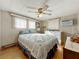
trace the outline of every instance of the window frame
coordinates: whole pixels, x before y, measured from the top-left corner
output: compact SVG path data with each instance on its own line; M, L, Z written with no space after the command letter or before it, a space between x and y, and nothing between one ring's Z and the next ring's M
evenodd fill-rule
M27 22L26 18L14 16L13 19L13 27L16 29L28 29L28 20ZM16 28L15 24L16 26L15 22L15 18L19 18L25 20L26 20L26 28Z
M36 21L32 20L28 20L28 29L36 29ZM29 28L29 23L30 21L35 22L35 28Z
M14 29L21 30L26 29L30 29L29 26L29 21L34 21L35 23L35 30L36 28L36 20L33 20L33 19L20 16L13 16L11 17L12 19L12 26ZM26 28L16 28L15 25L15 18L20 18L26 20Z
M53 21L53 20L58 20L58 24L59 24L57 29L55 28L56 29L49 28L49 24L47 27L48 30L59 31L60 29L60 19L53 19L48 21L48 23Z

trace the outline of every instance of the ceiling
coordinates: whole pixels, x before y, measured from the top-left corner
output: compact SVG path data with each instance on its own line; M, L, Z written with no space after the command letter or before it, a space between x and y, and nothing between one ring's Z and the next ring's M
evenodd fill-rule
M38 14L32 13L27 12L30 10L31 11L35 11L37 10L26 8L29 6L30 6L34 7L39 8L45 0L0 0L0 9L13 12L21 14L27 16L37 19L44 20L46 20L58 17L63 16L74 14L79 12L79 0L49 0L47 3L49 6L48 10L49 9L53 11L51 13L53 14L49 16L50 15L43 15L43 16L38 18L37 15Z

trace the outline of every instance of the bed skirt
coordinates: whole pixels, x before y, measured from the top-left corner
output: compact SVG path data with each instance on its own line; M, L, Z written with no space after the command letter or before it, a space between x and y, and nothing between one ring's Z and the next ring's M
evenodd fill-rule
M19 47L22 49L23 53L28 55L29 57L29 59L37 59L33 57L28 49L24 47L21 43L19 43ZM55 44L53 48L48 52L47 59L51 59L52 55L53 57L57 49L57 44Z

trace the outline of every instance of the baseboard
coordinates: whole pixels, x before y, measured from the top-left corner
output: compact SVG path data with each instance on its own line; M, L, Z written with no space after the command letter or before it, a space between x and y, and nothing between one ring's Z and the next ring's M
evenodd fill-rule
M9 44L4 46L3 45L1 49L10 48L8 47L16 46L18 44L16 43L11 43L13 44Z

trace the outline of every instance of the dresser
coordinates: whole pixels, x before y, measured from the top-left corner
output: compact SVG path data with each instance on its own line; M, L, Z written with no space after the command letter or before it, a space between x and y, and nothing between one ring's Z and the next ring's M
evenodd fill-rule
M77 43L71 42L70 37L67 37L66 43L64 48L63 49L63 59L79 59L79 43Z

